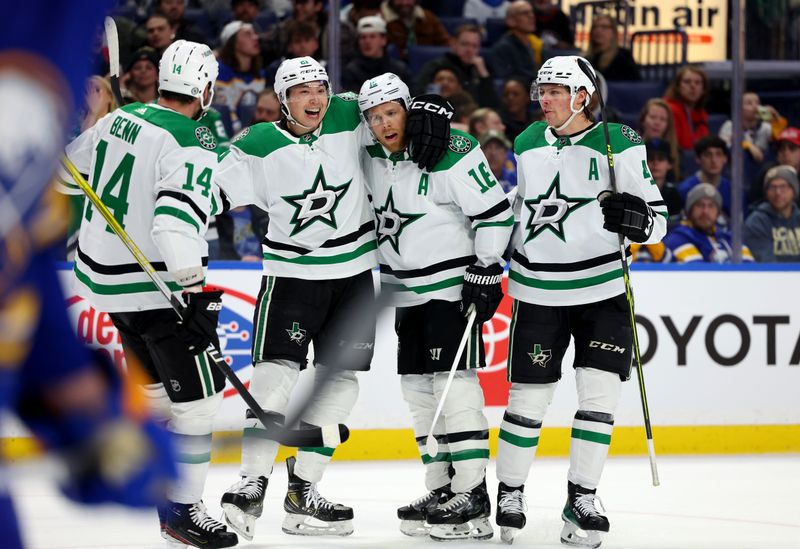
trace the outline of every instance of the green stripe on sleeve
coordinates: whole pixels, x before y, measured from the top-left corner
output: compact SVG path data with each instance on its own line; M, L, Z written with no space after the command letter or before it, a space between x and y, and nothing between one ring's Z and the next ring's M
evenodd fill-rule
M506 219L501 221L480 223L473 228L476 230L482 228L504 226L513 226L514 222L514 216L512 215Z
M163 215L167 215L181 220L195 227L198 232L200 231L200 227L196 220L187 213L180 209L168 206L158 206L154 212L154 216Z

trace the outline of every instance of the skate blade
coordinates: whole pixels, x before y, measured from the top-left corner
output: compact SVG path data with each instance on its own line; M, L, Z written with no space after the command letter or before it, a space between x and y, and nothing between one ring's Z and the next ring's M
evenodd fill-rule
M407 520L401 520L400 527L400 532L408 536L415 537L428 536L431 528L425 521Z
M516 528L508 527L504 526L500 528L501 532L501 541L507 544L513 544L514 540L518 533L519 533L520 529Z
M594 549L600 546L602 542L602 536L604 532L593 530L584 530L569 520L564 519L564 526L561 533L560 540L564 544L576 547L586 547Z
M226 522L236 533L240 535L248 541L252 541L254 536L255 524L256 517L252 515L242 512L240 508L235 505L224 502L221 506L223 510Z
M290 535L321 536L331 535L336 536L347 536L353 533L353 527L352 520L348 520L332 522L326 522L310 516L297 514L287 513L282 525L282 531Z
M432 540L437 541L477 540L484 540L491 539L494 533L488 518L483 517L462 524L454 525L448 525L442 524L436 525L432 525L429 535Z

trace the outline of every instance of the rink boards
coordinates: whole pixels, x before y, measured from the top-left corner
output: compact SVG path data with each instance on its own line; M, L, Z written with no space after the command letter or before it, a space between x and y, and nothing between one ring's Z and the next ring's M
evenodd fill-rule
M656 447L660 453L739 453L800 451L800 407L797 389L800 385L800 266L789 269L773 266L726 267L704 266L697 268L653 266L636 266L632 274L641 353ZM335 453L341 459L392 459L417 457L408 412L400 394L392 311L384 311L379 322L372 371L359 375L361 393L348 425L354 432L350 441ZM211 265L207 282L226 288L219 330L223 355L244 382L249 380L252 369L249 352L252 336L252 316L261 276L260 265L225 262ZM506 402L508 386L504 377L511 303L507 296L491 323L484 326L488 368L481 374L490 426L498 427ZM570 350L565 358L564 374L544 423L539 450L540 455L567 455L571 420L577 406ZM71 290L69 264L61 273L65 282L68 309L79 334L89 345L107 350L117 360L123 360L120 342L107 314L96 311ZM613 454L646 454L639 393L635 370L631 379L624 386L611 448ZM215 429L225 433L217 459L238 458L235 441L244 416L244 404L229 386ZM305 371L296 391L307 389L311 375ZM492 447L496 447L496 428L492 433Z

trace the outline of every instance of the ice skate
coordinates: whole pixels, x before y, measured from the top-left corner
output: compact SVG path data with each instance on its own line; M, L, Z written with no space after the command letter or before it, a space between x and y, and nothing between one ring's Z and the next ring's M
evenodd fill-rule
M315 484L305 481L294 474L295 458L290 457L286 459L288 475L288 490L284 503L284 508L287 514L282 526L283 532L295 535L329 535L346 536L353 533L353 509L340 504L332 503L320 495Z
M598 511L596 503L600 504L600 508L605 512L599 499L595 494L595 490L590 490L569 482L568 487L568 498L562 513L562 518L565 523L561 533L561 543L574 546L596 548L602 544L602 536L609 531L610 527L608 519Z
M165 533L171 546L176 547L196 547L206 549L219 549L234 546L239 542L235 533L227 531L225 525L209 516L204 505L201 501L194 504L185 504L170 502L166 508L166 516Z
M496 523L501 529L501 540L508 544L512 544L517 534L526 525L526 518L525 513L527 509L524 493L524 485L513 488L506 485L500 481L498 489L498 494Z
M453 495L449 485L447 485L431 491L425 495L415 500L408 505L402 507L397 510L397 516L401 520L400 531L404 534L410 536L427 536L430 530L430 526L427 522L427 514L439 505L445 502Z
M265 476L243 476L241 480L232 486L222 495L221 504L227 524L236 532L247 540L252 541L254 534L255 520L260 517L263 511L263 503L268 480Z
M491 504L487 493L485 479L482 483L473 489L455 494L447 501L428 512L427 521L430 525L430 538L437 541L469 540L467 539L482 540L489 539L494 535L489 519L491 512Z

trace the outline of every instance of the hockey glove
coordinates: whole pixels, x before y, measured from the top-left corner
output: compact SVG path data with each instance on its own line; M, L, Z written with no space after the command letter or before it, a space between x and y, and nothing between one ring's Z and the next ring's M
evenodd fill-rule
M444 155L449 144L450 136L450 121L454 113L454 109L450 102L436 94L427 94L416 97L411 103L407 118L405 133L412 161L416 163L420 169L431 171Z
M468 267L465 274L462 289L461 311L467 317L474 307L476 313L475 322L480 323L490 320L494 315L503 297L501 285L503 269L500 264L494 264L487 267L482 267L474 265Z
M221 298L223 291L211 286L205 286L202 292L183 292L183 298L186 304L181 321L178 322L178 327L176 334L186 345L189 351L196 355L201 353L211 344L218 348L217 324L222 302Z
M647 240L652 232L654 223L653 212L643 199L629 193L628 192L608 194L601 202L601 206L604 217L604 228L609 231L620 234L634 242L641 243Z

